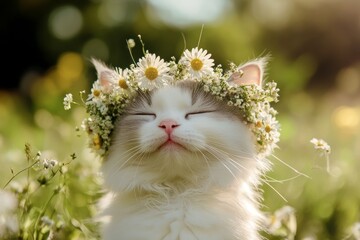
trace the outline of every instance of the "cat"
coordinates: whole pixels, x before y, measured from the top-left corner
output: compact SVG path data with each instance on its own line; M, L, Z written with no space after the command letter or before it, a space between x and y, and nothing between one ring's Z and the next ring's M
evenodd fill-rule
M267 159L259 157L256 153L254 137L243 121L243 117L238 108L232 107L204 90L200 82L185 80L148 92L140 92L134 101L129 104L116 123L110 148L101 168L105 188L109 190L108 204L99 215L108 219L101 229L101 235L104 240L113 240L117 239L134 240L261 240L262 221L265 219L260 209L261 195L259 189L262 175L271 168ZM229 78L229 84L262 84L264 72L265 59L257 59L246 63L241 68L243 75L235 74ZM104 71L114 71L110 68L103 66L97 68L98 76Z

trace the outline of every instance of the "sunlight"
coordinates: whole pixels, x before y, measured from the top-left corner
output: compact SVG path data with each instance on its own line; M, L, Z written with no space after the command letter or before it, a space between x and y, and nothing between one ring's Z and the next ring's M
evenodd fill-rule
M215 0L211 1L211 5L207 0L200 0L196 1L190 0L185 0L181 1L175 0L148 0L149 4L153 7L157 14L153 14L152 17L156 17L169 24L181 27L184 27L192 24L203 23L211 22L217 20L227 9L231 8L231 1L227 0Z

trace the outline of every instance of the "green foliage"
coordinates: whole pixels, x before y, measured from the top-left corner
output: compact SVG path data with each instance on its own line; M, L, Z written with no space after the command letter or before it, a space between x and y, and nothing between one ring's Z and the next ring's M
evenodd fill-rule
M28 166L15 173L12 169L12 176L5 184L2 191L8 191L15 195L17 204L16 209L13 213L16 217L17 221L11 226L6 226L0 233L1 239L32 239L36 240L49 239L98 239L97 224L93 218L96 211L96 200L101 196L100 185L96 180L96 172L87 175L83 173L90 170L87 166L79 163L75 152L62 161L58 161L40 152L34 153L29 144L25 144L25 153L26 161L23 162Z

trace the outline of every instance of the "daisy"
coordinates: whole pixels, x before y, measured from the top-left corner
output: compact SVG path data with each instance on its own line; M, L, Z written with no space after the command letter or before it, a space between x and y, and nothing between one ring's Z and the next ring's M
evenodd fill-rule
M210 58L211 56L212 55L207 53L207 50L203 50L201 47L199 50L198 47L194 48L190 51L186 49L182 57L179 62L185 65L189 68L191 74L196 77L202 77L203 75L207 75L212 73L213 72L214 60Z
M168 63L159 57L154 54L147 53L144 57L141 58L137 64L138 67L135 68L134 71L138 77L138 79L140 86L150 90L166 85L171 79L170 75L168 74L169 70Z
M93 85L93 87L92 92L94 97L98 97L103 93L108 94L115 90L127 90L129 85L128 83L129 69L125 69L117 68L114 69L107 66L102 62L92 58L92 62L96 69L98 74L98 79Z
M329 144L322 139L313 138L309 141L314 145L315 150L319 151L320 152L320 156L324 156L326 160L326 168L328 173L330 173L330 157L329 157L331 152L331 148Z
M116 68L117 76L118 74L117 79L114 80L114 84L120 87L121 89L126 90L129 88L128 78L129 74L129 69L124 69L124 70L120 68Z
M325 155L330 153L331 152L331 148L329 144L322 139L312 138L309 142L313 144L315 149L320 151L321 153Z

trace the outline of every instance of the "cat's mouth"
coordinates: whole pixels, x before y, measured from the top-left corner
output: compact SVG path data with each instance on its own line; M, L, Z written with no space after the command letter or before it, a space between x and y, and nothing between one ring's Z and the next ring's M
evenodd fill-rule
M157 148L159 149L157 150L187 150L183 145L175 141L170 138L169 138Z

